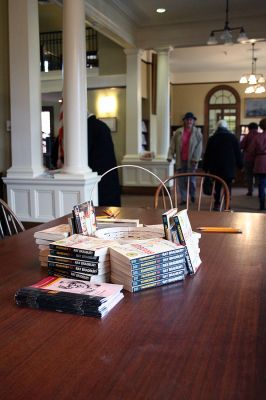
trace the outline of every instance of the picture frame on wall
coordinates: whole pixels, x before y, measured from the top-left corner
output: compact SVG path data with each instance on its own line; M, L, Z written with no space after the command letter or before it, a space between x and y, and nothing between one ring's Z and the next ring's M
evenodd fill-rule
M107 125L111 131L112 132L117 132L117 118L115 117L111 117L107 118L98 118Z
M245 100L245 116L246 118L259 117L266 117L266 98L248 98L246 99Z

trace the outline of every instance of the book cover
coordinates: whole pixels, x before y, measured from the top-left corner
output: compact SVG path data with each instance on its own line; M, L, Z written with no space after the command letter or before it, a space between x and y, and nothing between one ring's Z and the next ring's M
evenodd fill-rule
M111 258L113 253L116 257L122 260L130 260L128 261L140 259L144 257L167 253L173 251L177 252L182 250L182 246L164 239L160 238L150 238L152 239L134 241L130 243L122 244L110 244L110 254Z
M54 291L62 294L63 293L65 297L69 294L73 297L71 298L87 297L91 300L94 300L101 303L106 301L111 298L123 289L123 285L117 284L119 285L107 283L91 284L87 282L80 280L71 279L55 277L49 276L26 288L41 290L41 292L45 292L49 295L50 292Z
M79 233L85 235L93 235L95 232L97 227L96 224L96 218L95 209L91 200L83 203L79 204L73 206L73 215L77 222L77 223L74 224Z
M173 223L172 222L173 216L176 215L176 214L178 210L177 208L173 208L168 210L162 214L162 219L164 231L165 237L167 240L171 240L170 235L170 231L169 233L170 228Z
M195 273L201 263L201 260L199 256L198 241L192 230L191 226L186 209L185 209L178 212L174 218L180 243L186 246L186 256L187 266L189 273Z
M82 234L75 234L70 237L53 242L49 244L50 249L65 250L75 253L91 255L93 256L106 255L109 253L109 247L112 243L112 241L108 240L101 239L93 237L81 235Z

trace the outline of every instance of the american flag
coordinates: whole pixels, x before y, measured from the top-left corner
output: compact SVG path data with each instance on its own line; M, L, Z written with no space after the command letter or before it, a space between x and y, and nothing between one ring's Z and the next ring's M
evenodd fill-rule
M63 130L64 132L63 125L63 99L61 105L60 109L59 120L58 139L58 168L60 168L62 166L64 158L64 153L63 134Z

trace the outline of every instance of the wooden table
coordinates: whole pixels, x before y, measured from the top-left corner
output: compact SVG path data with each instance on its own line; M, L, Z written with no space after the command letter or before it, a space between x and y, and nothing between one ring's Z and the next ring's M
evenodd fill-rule
M107 400L111 399L210 400L222 399L227 400L266 399L266 342L266 215L253 213L225 213L191 212L190 217L193 228L203 225L219 225L240 227L244 234L226 234L204 233L200 241L202 264L196 275L188 278L183 282L148 290L133 294L126 292L124 300L103 319L98 319L16 307L13 296L17 289L35 282L46 274L39 268L38 249L34 242L33 233L38 227L6 240L0 242L1 277L0 304L0 359L1 371L0 386L1 400L17 399L84 399ZM160 210L123 209L118 217L138 218L145 223L160 223ZM43 228L63 222L63 218L41 226Z

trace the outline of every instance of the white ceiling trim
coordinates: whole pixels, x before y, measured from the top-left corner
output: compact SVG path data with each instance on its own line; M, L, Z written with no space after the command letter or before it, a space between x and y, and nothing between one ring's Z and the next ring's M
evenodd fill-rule
M114 41L118 44L125 48L136 47L135 40L135 27L133 23L129 19L125 17L120 13L111 5L105 2L99 0L95 2L94 0L85 0L85 6L86 22L90 25L96 30L109 38Z

